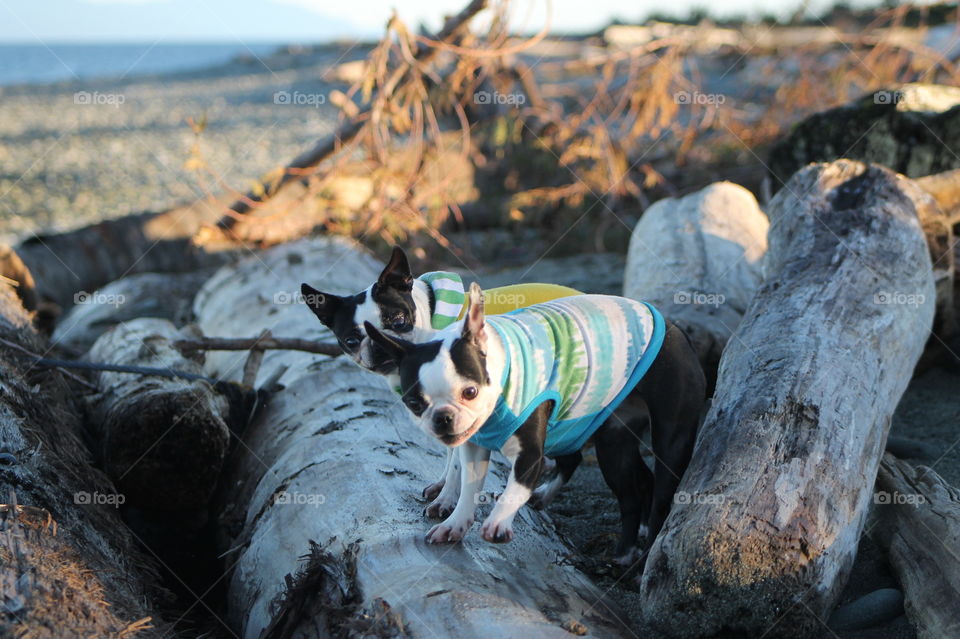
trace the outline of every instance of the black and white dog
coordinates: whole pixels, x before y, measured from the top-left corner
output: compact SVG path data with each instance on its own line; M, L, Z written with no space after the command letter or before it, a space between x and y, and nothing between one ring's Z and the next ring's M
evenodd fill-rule
M430 320L435 302L431 297L430 288L423 282L413 278L406 255L401 249L395 247L390 259L376 281L364 290L352 295L344 296L321 292L304 283L300 286L304 300L320 321L332 331L343 352L364 368L386 375L396 373L396 363L388 359L384 350L375 348L363 330L364 323L368 322L402 336L413 331L415 327L431 327Z
M362 367L387 377L391 387L398 388L397 363L385 349L376 347L363 330L364 323L369 323L397 334L409 336L418 328L429 328L436 304L436 300L430 287L424 282L413 277L405 252L396 246L376 282L364 290L352 295L343 296L322 292L305 283L301 284L301 292L306 303L321 322L331 330L344 353ZM424 488L422 495L432 501L424 511L427 516L435 518L446 517L454 508L459 490L459 460L455 454L449 453L443 475L440 479Z
M305 283L300 287L305 302L322 323L332 331L343 352L364 368L386 376L390 385L398 389L397 363L389 352L372 342L362 328L365 322L416 342L414 333L420 329L430 329L441 317L452 323L460 307L437 298L451 292L442 288L455 278L463 298L462 284L456 275L445 273L430 273L414 278L406 255L400 247L395 247L389 260L376 281L364 290L352 295L342 296L319 291ZM422 495L431 502L424 511L431 518L446 518L455 506L459 490L460 473L458 456L451 451L448 455L443 477L425 488ZM502 287L498 296L510 302L501 310L508 310L514 299L553 297L580 293L572 289L555 285L531 284Z
M428 543L459 542L473 523L477 502L487 470L491 448L499 449L513 466L506 487L480 529L483 540L505 543L513 538L512 522L519 508L528 501L549 502L581 461L580 445L592 435L603 477L618 499L621 518L621 536L616 552L619 563L631 564L639 554L638 537L645 535L648 548L661 528L678 485L690 459L705 398L705 378L697 358L683 332L650 309L660 320L658 348L637 377L628 371L642 368L624 355L629 340L600 339L611 354L599 359L580 347L559 348L564 333L575 333L585 326L609 325L613 331L642 324L637 302L609 296L579 296L528 308L503 316L485 317L481 291L473 284L466 317L419 344L378 330L371 322L364 329L397 362L403 402L420 420L420 427L449 447L459 447L461 466L461 490L453 512L427 533ZM587 435L557 430L585 422L576 415L577 405L587 395L601 396L605 389L586 386L615 375L625 370L629 376L608 411L593 412ZM642 460L639 436L645 421L628 415L630 408L644 407L652 425L653 473ZM558 477L537 488L545 456L557 450ZM555 346L523 343L543 327ZM518 393L530 398L516 414L510 411ZM514 425L503 433L486 431L505 421ZM516 370L543 365L546 371Z

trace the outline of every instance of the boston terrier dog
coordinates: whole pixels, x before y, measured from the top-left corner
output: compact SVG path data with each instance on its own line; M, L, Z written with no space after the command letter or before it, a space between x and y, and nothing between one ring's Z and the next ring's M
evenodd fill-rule
M467 300L461 276L451 272L429 272L414 279L406 255L402 249L395 247L390 259L376 281L364 290L352 295L341 296L319 291L305 283L300 287L305 302L322 323L332 331L343 352L364 368L387 376L392 387L399 388L397 365L388 352L374 344L362 329L365 322L416 341L413 334L419 329L443 329L457 320ZM581 293L575 289L551 284L521 284L492 289L486 293L500 302L492 313L511 311L520 306ZM445 517L453 510L458 494L460 477L458 457L450 453L442 479L424 488L423 496L433 501L424 512L431 517Z
M618 499L621 518L621 536L616 552L618 563L641 565L646 559L638 544L643 534L647 549L661 528L692 452L706 391L704 373L686 336L650 305L615 296L583 295L560 299L497 316L485 316L481 290L473 284L466 317L420 343L384 333L368 322L364 330L397 362L404 404L420 419L420 427L449 447L460 447L461 492L451 515L427 533L428 543L459 542L471 526L492 450L500 450L513 465L506 486L480 530L483 540L505 543L513 538L512 522L519 508L530 500L549 502L580 462L582 445L592 438L603 477ZM641 457L642 420L620 417L621 408L643 406L650 421L655 464L652 473ZM558 478L537 488L545 455L557 458Z

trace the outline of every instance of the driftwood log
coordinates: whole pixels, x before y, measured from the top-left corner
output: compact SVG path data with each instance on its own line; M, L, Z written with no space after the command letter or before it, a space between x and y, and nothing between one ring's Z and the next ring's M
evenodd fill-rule
M98 392L91 401L91 418L104 468L125 495L127 505L157 510L177 510L202 508L211 498L227 451L229 431L226 421L230 410L227 402L207 381L175 379L104 371L97 376ZM89 361L170 369L197 374L202 372L202 358L188 359L172 345L183 336L169 321L155 318L141 318L115 327L101 336L88 353Z
M94 291L76 297L74 306L59 320L52 336L52 341L58 345L66 346L79 353L85 353L101 334L121 323L143 317L160 318L169 320L179 327L191 321L192 300L201 286L213 273L208 268L194 272L180 273L139 273L122 278Z
M156 614L157 574L118 515L120 494L106 476L90 466L90 454L82 440L81 409L61 374L34 369L20 351L4 346L0 350L0 559L0 636L46 639L81 637L156 637L168 635ZM32 351L44 351L44 344L31 327L31 320L11 287L0 285L0 337Z
M743 187L722 181L679 199L670 198L658 201L646 211L636 226L631 237L622 293L627 297L652 302L672 321L681 326L691 339L712 384L722 352L762 280L760 262L767 248L768 221L753 195Z
M960 506L960 491L949 485L929 467L915 466L886 454L880 466L877 482L876 514L877 522L872 534L886 549L894 570L904 590L906 613L921 639L960 636Z
M522 509L517 541L503 546L483 543L475 532L460 546L427 546L423 537L430 524L421 515L420 490L442 470L443 454L416 426L383 379L361 369L346 359L291 352L271 352L263 359L263 375L285 366L284 389L275 395L247 430L224 472L221 521L227 564L234 567L228 591L228 617L241 637L323 637L348 627L383 636L402 628L413 637L456 636L462 637L505 636L569 637L569 629L582 622L594 638L628 634L599 591L565 559L570 553L542 514ZM379 264L349 244L323 239L280 246L215 275L198 295L195 310L200 326L223 336L243 336L267 328L278 334L330 341L329 334L301 302L289 300L303 280L324 291L344 293L365 287L379 274ZM208 359L208 372L223 376L238 366L235 354L220 353Z
M769 244L764 266L766 277L722 356L715 395L669 518L651 549L641 586L647 618L670 637L711 637L725 630L743 636L811 637L833 607L849 573L870 499L890 420L928 338L934 314L934 287L928 248L916 214L918 200L929 197L911 181L880 167L840 161L802 169L771 202Z
M217 218L209 205L199 204L162 213L143 213L105 221L65 233L41 235L28 238L13 248L36 282L36 294L40 300L51 302L65 308L72 306L76 295L88 294L109 283L133 273L155 272L178 273L195 271L205 267L222 265L230 256L229 252L214 252L192 246L191 239L203 224Z

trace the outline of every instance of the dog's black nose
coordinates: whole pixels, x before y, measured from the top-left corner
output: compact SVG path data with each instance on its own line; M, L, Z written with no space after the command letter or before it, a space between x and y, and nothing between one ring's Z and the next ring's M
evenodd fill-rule
M445 410L436 412L433 419L434 423L434 427L437 432L442 434L449 432L454 423L454 416L452 411Z

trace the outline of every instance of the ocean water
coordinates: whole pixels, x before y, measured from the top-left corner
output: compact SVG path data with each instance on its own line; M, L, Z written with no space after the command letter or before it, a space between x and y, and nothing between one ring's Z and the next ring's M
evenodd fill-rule
M40 44L0 44L0 85L37 84L95 78L112 78L199 69L223 64L238 56L263 57L277 50L282 45L278 43L259 43L246 46L238 43L126 43L122 44L54 44L47 46Z

